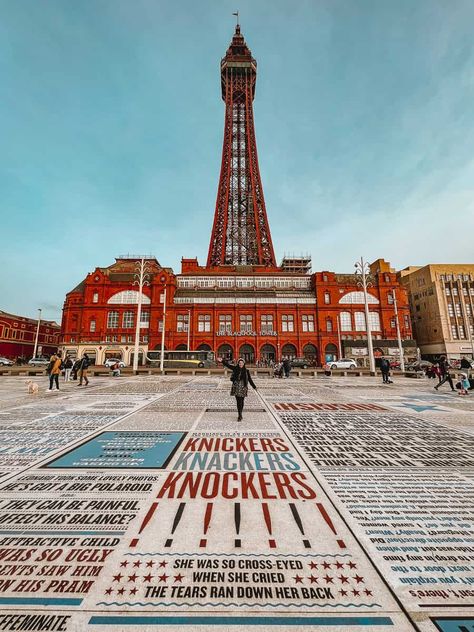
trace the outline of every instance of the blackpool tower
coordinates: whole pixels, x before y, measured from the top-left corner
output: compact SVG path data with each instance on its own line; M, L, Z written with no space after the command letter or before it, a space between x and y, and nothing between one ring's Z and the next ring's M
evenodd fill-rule
M207 262L207 266L244 265L258 265L268 267L276 267L275 258L266 211L263 190L259 171L252 104L255 93L257 66L237 24L231 43L221 63L221 77L222 97L226 105L222 158L214 220Z

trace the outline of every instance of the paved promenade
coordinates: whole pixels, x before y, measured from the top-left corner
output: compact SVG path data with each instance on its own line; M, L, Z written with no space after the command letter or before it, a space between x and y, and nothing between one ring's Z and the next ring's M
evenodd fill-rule
M24 378L0 377L0 630L119 632L123 631L292 630L399 632L473 632L474 625L474 391L464 398L448 390L433 391L434 380L399 378L394 385L382 385L380 377L257 379L258 391L248 394L243 422L238 423L228 377L152 377L92 378L89 387L61 383L61 392L46 393L46 378L32 378L41 387L38 395L28 395Z

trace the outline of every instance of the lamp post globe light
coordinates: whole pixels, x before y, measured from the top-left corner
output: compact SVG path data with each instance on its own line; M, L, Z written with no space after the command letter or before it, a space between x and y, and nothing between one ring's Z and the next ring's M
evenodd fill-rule
M357 285L362 288L364 296L364 302L366 326L370 371L371 375L375 375L375 363L374 359L371 326L369 317L368 296L367 288L373 285L370 279L370 269L368 264L361 256L361 259L355 263L355 274L357 278Z

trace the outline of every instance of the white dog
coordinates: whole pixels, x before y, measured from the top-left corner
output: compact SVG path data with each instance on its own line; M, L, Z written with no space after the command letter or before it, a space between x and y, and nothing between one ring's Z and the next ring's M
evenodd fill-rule
M37 395L39 390L38 384L34 382L31 380L27 380L26 382L28 395L29 394L33 395Z

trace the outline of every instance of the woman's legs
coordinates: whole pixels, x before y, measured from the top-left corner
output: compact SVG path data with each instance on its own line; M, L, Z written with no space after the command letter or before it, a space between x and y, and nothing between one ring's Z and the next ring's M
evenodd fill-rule
M237 409L238 413L238 420L240 420L242 419L242 415L244 404L244 399L245 398L236 396Z

